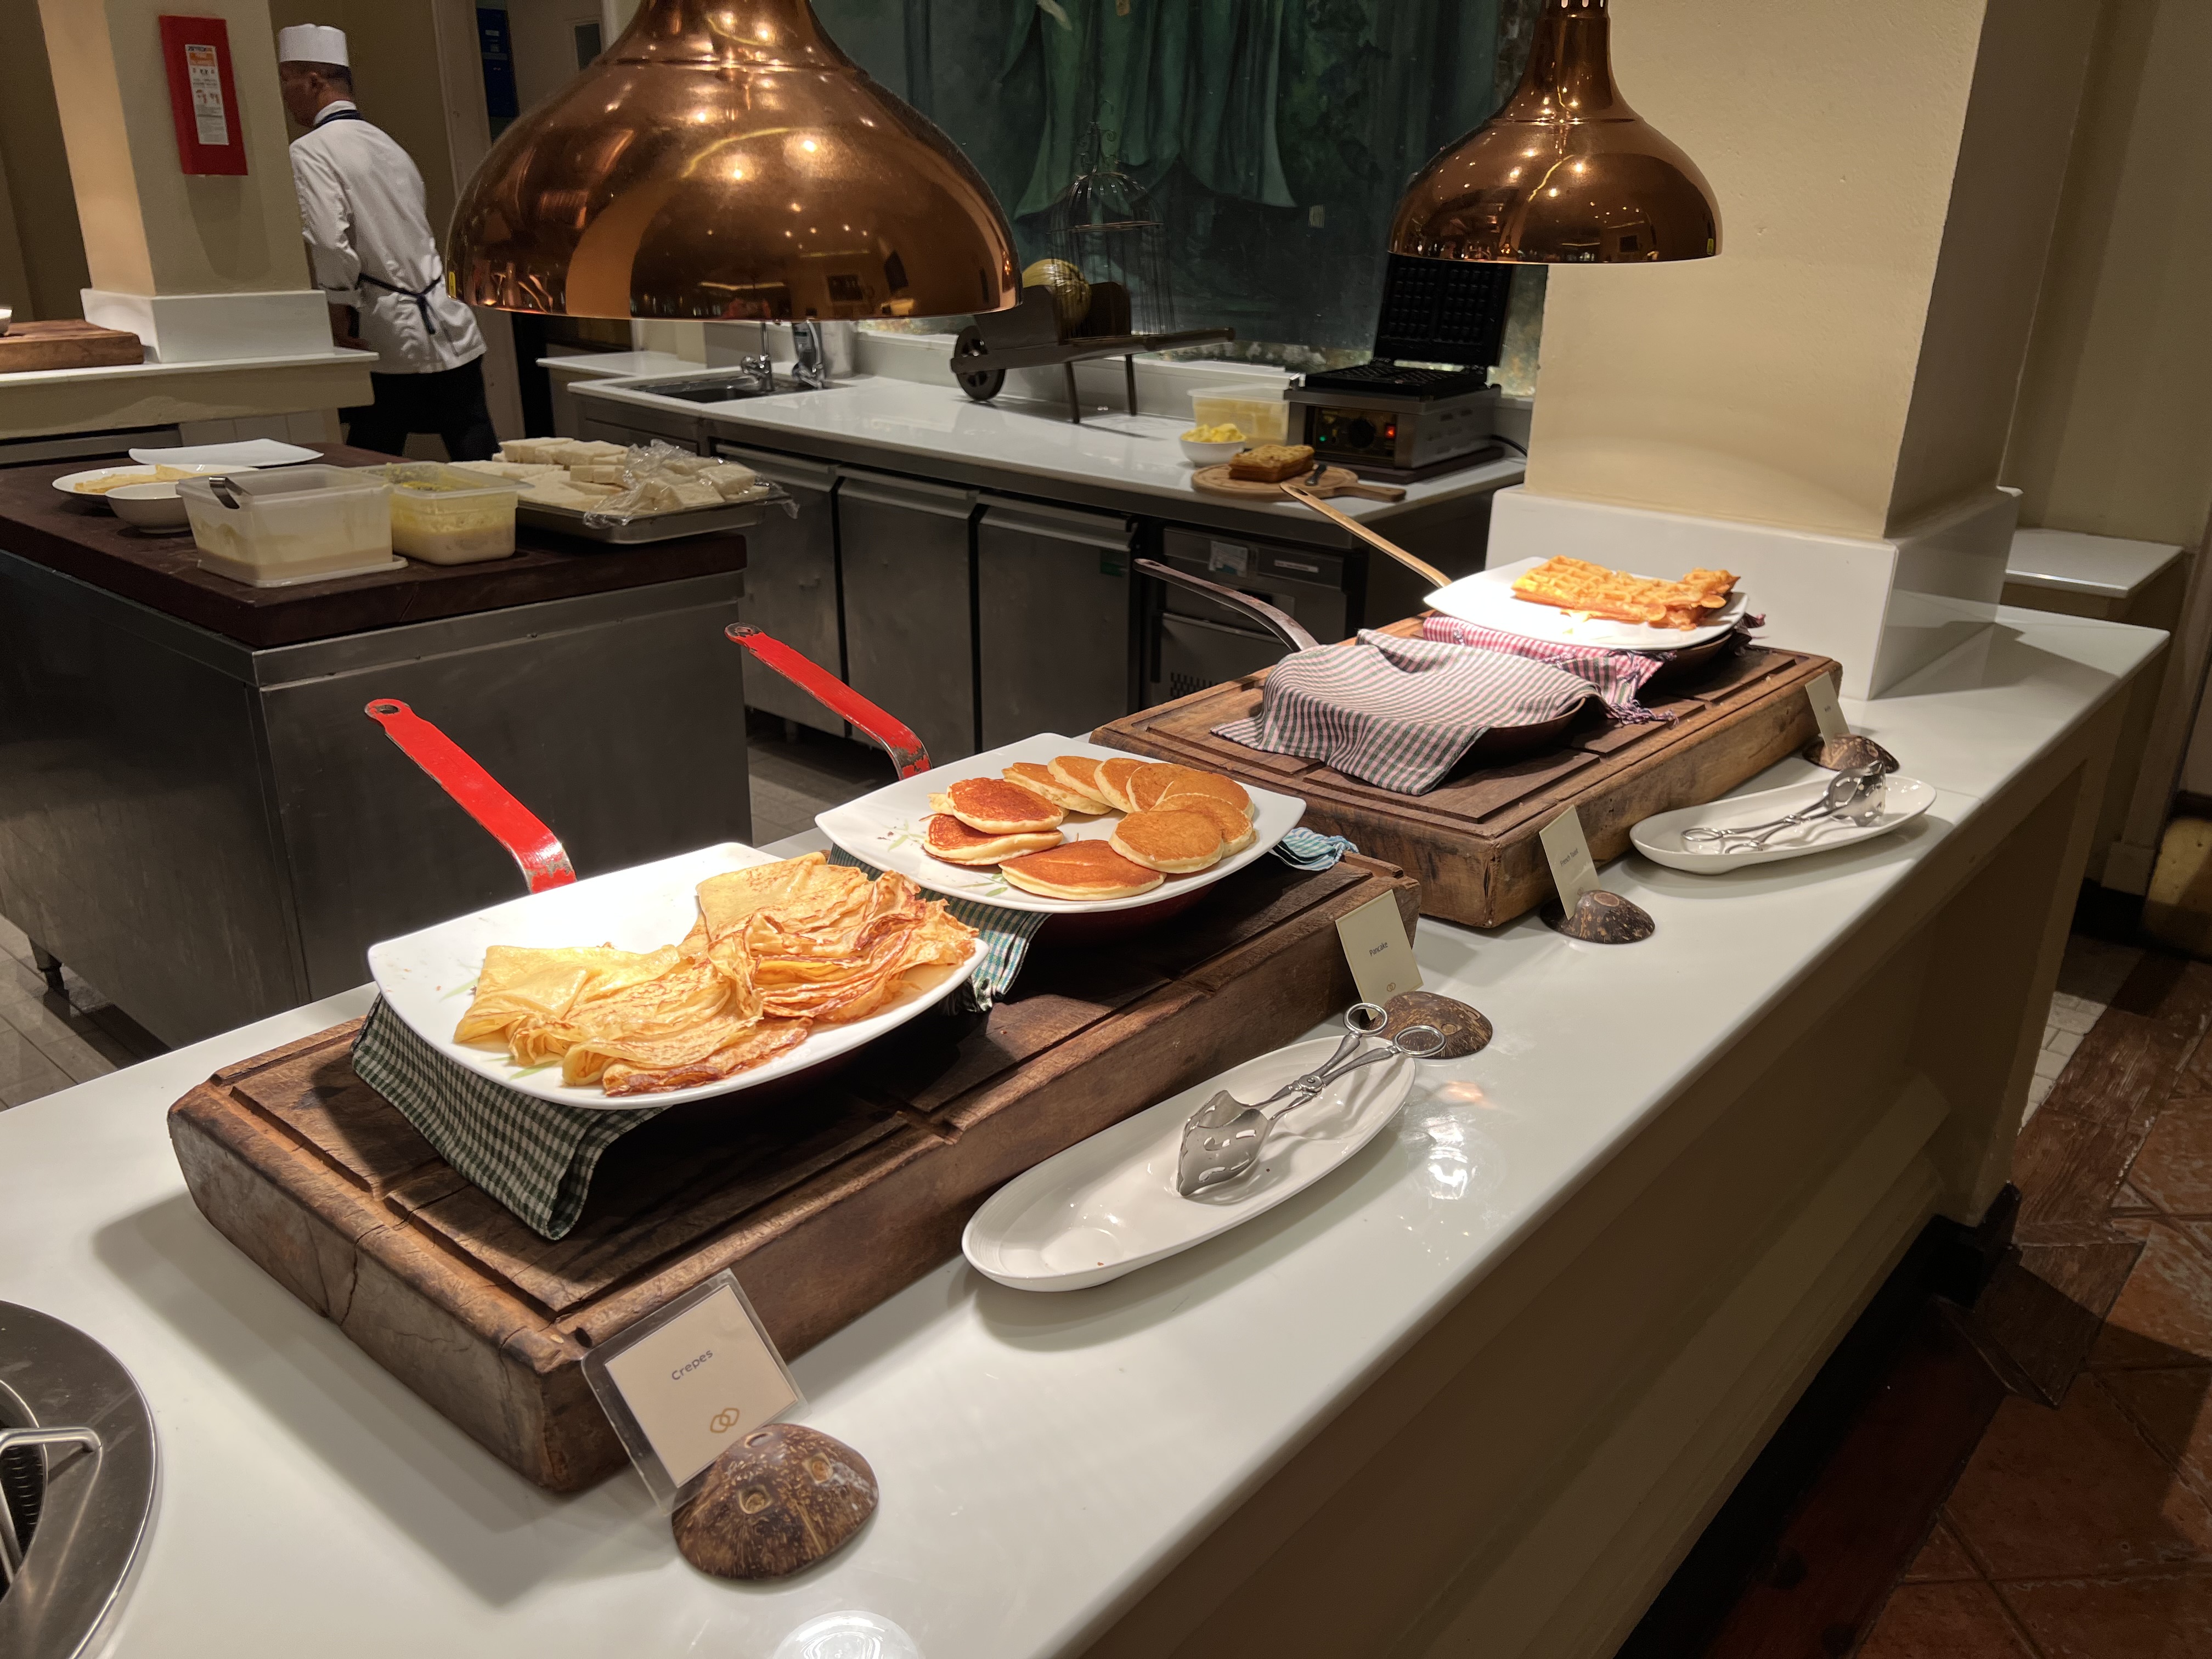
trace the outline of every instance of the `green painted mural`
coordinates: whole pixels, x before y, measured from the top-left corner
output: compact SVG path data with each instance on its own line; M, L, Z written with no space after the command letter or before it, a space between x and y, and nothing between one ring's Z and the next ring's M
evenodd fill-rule
M1078 173L1087 134L1097 127L1110 154L1149 191L1163 226L1179 324L1236 327L1238 354L1297 367L1363 360L1372 339L1390 214L1402 186L1430 155L1484 120L1519 79L1537 0L814 0L823 22L864 68L927 113L963 147L1007 209L1024 262L1043 255L1048 209ZM1540 273L1533 272L1519 305L1524 313L1540 307Z

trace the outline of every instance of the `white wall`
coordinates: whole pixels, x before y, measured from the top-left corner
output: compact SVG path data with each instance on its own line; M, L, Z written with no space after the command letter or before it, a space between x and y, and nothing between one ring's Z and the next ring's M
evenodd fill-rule
M574 30L578 24L603 22L599 0L505 0L514 47L520 107L527 112L573 79L579 70L575 59Z

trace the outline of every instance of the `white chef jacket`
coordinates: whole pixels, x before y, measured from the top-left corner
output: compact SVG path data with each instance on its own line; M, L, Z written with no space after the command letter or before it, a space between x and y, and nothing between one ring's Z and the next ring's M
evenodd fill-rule
M289 146L295 186L315 282L332 304L352 306L359 313L359 337L378 352L378 373L428 374L458 367L482 356L486 347L470 308L446 291L442 261L427 219L425 191L419 171L407 153L386 133L360 116L352 101L341 99L318 113L314 126Z

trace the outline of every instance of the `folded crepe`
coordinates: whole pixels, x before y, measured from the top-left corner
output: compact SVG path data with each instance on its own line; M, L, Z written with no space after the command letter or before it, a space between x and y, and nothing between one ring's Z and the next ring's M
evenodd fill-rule
M623 952L609 947L490 947L457 1041L502 1042L520 1065L560 1063L566 1084L599 1083L609 1096L647 1093L720 1080L796 1047L816 1024L857 1020L921 988L928 973L963 962L976 934L896 873L872 881L862 871L831 864L819 853L713 877L697 887L698 920L679 943L649 952Z

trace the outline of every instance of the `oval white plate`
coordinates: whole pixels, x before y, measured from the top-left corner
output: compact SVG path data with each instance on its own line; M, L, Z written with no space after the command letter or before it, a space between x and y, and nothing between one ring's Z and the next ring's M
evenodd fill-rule
M935 860L924 849L925 823L933 811L929 799L958 778L994 778L1015 761L1047 763L1058 756L1080 754L1108 758L1137 758L1126 751L1047 733L932 769L817 816L816 823L841 849L879 868L896 870L936 892L1009 909L1054 914L1115 910L1143 907L1213 883L1263 856L1297 824L1305 810L1303 799L1245 785L1255 808L1254 842L1203 872L1168 876L1162 884L1141 895L1100 901L1070 901L1032 894L1007 883L994 866L972 869ZM1067 840L1107 839L1122 815L1111 811L1094 817L1071 817L1060 827Z
M1931 785L1896 774L1887 777L1882 816L1865 827L1820 821L1783 831L1759 850L1727 854L1684 845L1681 831L1694 827L1748 826L1765 823L1818 803L1831 781L1826 774L1818 778L1759 793L1732 797L1645 818L1631 828L1631 842L1644 856L1669 867L1707 874L1844 848L1889 833L1929 810L1936 794Z
M1734 628L1745 612L1746 595L1739 589L1718 613L1716 623L1685 631L1586 616L1519 599L1510 591L1513 580L1545 561L1531 557L1463 577L1428 595L1426 604L1446 615L1528 638L1591 647L1651 652L1682 649L1722 636Z
M81 483L90 483L118 474L149 474L155 470L152 465L133 463L92 468L62 475L51 481L54 489L72 499L90 501L108 507L106 494L81 492L76 486ZM195 465L185 470L192 476L226 475L259 469L246 465Z
M979 936L967 962L927 988L866 1019L818 1028L796 1048L763 1065L720 1082L641 1096L609 1097L596 1085L564 1085L558 1064L520 1068L504 1050L454 1042L453 1030L470 1002L487 946L496 944L542 947L607 943L632 951L653 949L681 939L696 920L696 886L708 876L778 860L775 855L738 843L726 843L509 901L369 948L368 965L383 998L414 1032L439 1053L519 1092L586 1109L617 1110L676 1103L757 1086L849 1051L921 1014L970 977L981 960L985 941Z
M1182 1127L1194 1110L1218 1089L1255 1103L1330 1056L1338 1040L1316 1038L1255 1058L1095 1134L1028 1170L996 1192L971 1219L963 1235L963 1252L975 1268L1000 1284L1034 1291L1070 1291L1102 1284L1200 1243L1273 1207L1342 1165L1394 1119L1413 1086L1417 1064L1405 1060L1359 1068L1285 1116L1269 1135L1261 1164L1242 1176L1187 1200L1175 1189Z

